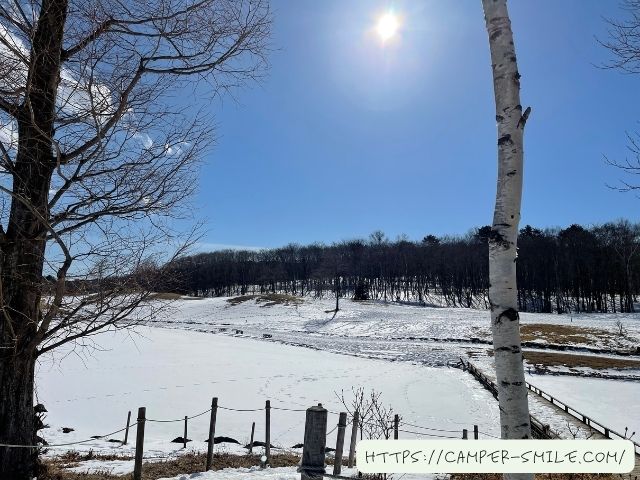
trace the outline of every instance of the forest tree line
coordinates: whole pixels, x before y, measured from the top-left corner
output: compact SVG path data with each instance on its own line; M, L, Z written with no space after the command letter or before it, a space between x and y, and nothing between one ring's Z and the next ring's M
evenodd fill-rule
M427 235L420 241L412 241L404 237L391 241L380 231L372 233L368 239L354 239L331 244L291 245L258 251L226 250L188 256L176 262L169 284L157 288L195 296L228 296L262 293L285 293L294 295L319 297L336 296L347 298L408 302L430 305L475 308L488 308L488 236L492 228L484 225L463 236L443 236ZM518 242L518 301L521 312L632 312L640 287L640 225L621 220L590 227L575 224L563 229L553 228L539 229L528 225L520 230Z

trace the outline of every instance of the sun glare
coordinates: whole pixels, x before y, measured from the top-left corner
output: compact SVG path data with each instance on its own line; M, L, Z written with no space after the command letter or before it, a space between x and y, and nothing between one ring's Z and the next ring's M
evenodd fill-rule
M384 42L390 39L395 36L398 30L399 26L399 22L398 18L395 14L391 12L387 12L379 18L377 24L376 29L380 39Z

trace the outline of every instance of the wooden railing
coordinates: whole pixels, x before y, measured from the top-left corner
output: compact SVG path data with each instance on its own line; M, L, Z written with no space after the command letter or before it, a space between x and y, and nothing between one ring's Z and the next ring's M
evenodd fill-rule
M496 399L498 398L498 392L496 384L488 377L470 362L466 362L460 357L460 361L464 369L469 371L484 387L486 389L491 392ZM539 439L555 439L560 438L557 433L553 432L548 424L543 423L532 415L530 415L530 423L533 437Z
M569 415L605 436L605 438L614 439L628 439L626 436L604 425L588 416L548 393L533 385L527 382L526 381L527 388L532 392L556 406L564 410ZM634 445L634 448L637 455L640 455L640 444L632 440L631 440Z
M525 382L528 389L554 405L562 409L569 415L610 439L616 438L621 439L628 439L626 436L602 424L539 388L527 382ZM470 362L466 362L460 357L460 361L464 369L469 371L479 382L497 398L497 387L495 383ZM549 426L538 420L534 417L530 415L533 438L559 438L558 434L550 430ZM632 440L636 454L640 456L640 444Z

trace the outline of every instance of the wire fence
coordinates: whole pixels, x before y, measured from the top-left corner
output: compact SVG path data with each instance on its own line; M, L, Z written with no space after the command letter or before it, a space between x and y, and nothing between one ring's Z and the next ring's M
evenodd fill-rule
M441 429L430 427L419 426L417 425L404 422L403 422L399 425L407 425L405 426L421 429L446 433L461 433L462 430L449 430Z
M411 431L400 429L397 431L410 434L414 434L420 436L421 436L440 438L457 439L461 437L459 436L432 434L412 431Z
M271 411L300 414L318 409L294 408L286 406L271 406L271 401L266 401L264 405L256 408L237 408L218 404L218 398L213 398L211 408L179 418L146 418L146 408L142 407L138 410L137 422L131 423L131 412L127 413L127 426L108 433L77 441L51 444L39 443L32 445L0 443L0 448L65 449L98 441L107 441L115 444L119 447L127 445L130 429L137 428L131 446L135 446L134 469L134 479L141 479L143 461L169 461L183 453L195 450L187 450L187 442L192 442L187 437L189 421L210 415L206 470L212 467L214 444L227 441L242 444L229 437L215 437L218 410L236 413L263 413L265 423L264 442L254 440L255 420L252 425L250 442L246 447L251 455L254 447L264 447L264 451L257 452L261 457L265 456L268 464L271 458L271 448L282 449L276 445L293 430L304 425L305 431L309 425L304 423L302 419L287 423L285 428L281 428L275 437L271 437ZM466 438L469 430L441 428L441 425L423 425L402 421L398 414L392 416L391 411L359 419L354 426L355 412L342 412L326 409L323 433L327 439L337 431L335 449L326 448L326 452L334 450L339 457L334 460L334 465L341 465L344 445L347 427L351 426L351 442L347 444L350 466L355 454L354 448L358 437L389 439L392 434L394 439L412 437L442 439L455 439ZM145 426L147 424L184 424L184 435L176 438L171 443L181 443L182 447L163 452L163 448L156 447L144 455ZM479 439L479 435L491 438L499 438L493 434L479 431L478 426L473 425L474 439ZM326 414L338 416L339 420L332 428L327 429ZM284 450L290 452L305 445L301 443ZM112 438L124 433L124 440ZM341 478L334 469L334 474L328 477ZM90 444L92 451L100 446ZM285 414L279 420L288 418ZM309 413L306 416L308 422Z
M146 419L147 422L162 423L169 423L184 422L185 420L189 420L200 417L212 411L211 407L210 409L206 410L203 412L196 414L192 416L188 416L178 419L168 420Z
M400 432L423 437L446 438L460 438L463 430L451 430L428 426L419 425L402 421L395 428ZM0 443L0 447L13 448L58 448L69 447L107 439L137 426L137 422L130 424L126 427L105 434L93 436L87 439L71 442L52 444L23 445ZM146 418L145 422L156 423L182 423L211 413L212 407L201 412L181 418L168 419ZM386 429L394 429L394 420L384 421L366 420L360 420L358 428L365 426L374 427L380 427ZM266 407L250 408L235 408L217 404L217 409L233 412L264 412ZM305 412L308 409L273 406L269 406L270 410L298 413ZM280 439L299 424L295 423L279 434L274 440ZM337 424L325 434L328 436L335 432L340 425ZM327 410L329 414L340 415L340 411ZM488 433L482 432L482 434L492 438L500 438ZM352 415L346 426L352 425L353 420ZM400 426L408 427L412 429L399 428Z
M26 445L20 445L12 444L0 443L0 447L13 448L60 448L70 446L83 444L110 437L116 434L124 432L128 429L138 425L135 423L128 426L112 432L107 434L94 436L88 439L72 442L56 444L48 444Z

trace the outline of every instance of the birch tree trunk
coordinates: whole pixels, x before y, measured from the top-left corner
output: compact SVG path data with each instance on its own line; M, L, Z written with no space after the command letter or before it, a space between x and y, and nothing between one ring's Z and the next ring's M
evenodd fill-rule
M523 170L523 131L530 109L523 113L520 101L520 75L518 71L513 38L506 0L482 0L491 53L498 134L498 174L496 199L492 229L489 239L489 271L490 283L489 292L496 375L501 423L501 435L503 439L519 439L532 438L520 338L516 278L517 239L521 202ZM506 474L504 478L517 479L533 479L533 474Z

